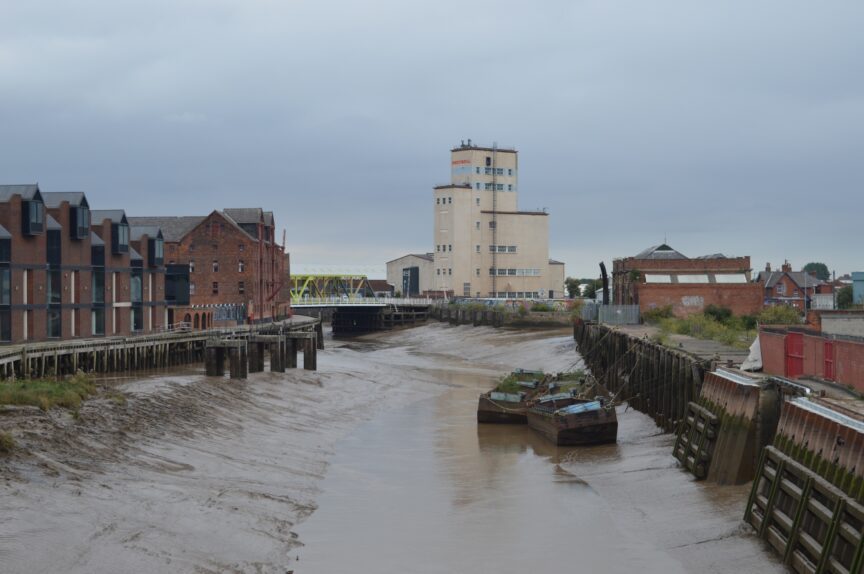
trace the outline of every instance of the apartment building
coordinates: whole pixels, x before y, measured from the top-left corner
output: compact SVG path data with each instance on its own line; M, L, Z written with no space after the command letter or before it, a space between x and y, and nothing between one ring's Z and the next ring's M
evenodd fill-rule
M564 265L556 261L550 266L548 242L549 232L548 214L544 211L525 211L518 208L518 152L514 149L475 146L469 141L451 150L451 182L434 188L434 261L431 282L434 291L469 297L518 298L554 298L564 296L563 273Z
M130 245L128 223L122 210L92 211L84 192L43 192L37 184L0 185L0 342L21 342L112 335L123 335L160 329L164 324L164 270L160 262L150 256L149 243L157 250L159 230L149 230L150 236L141 236L142 243Z

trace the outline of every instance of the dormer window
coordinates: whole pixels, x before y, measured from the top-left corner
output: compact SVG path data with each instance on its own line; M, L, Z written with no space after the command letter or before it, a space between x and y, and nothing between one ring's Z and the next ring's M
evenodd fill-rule
M161 267L164 261L164 242L162 238L156 237L148 240L149 254L149 265L152 267Z
M88 236L91 222L90 212L88 207L84 206L79 206L72 209L72 213L70 229L70 234L73 239L83 239Z
M129 228L128 224L122 223L117 224L112 224L112 252L116 254L129 253Z
M22 202L22 211L23 234L28 235L36 235L41 234L44 230L44 205L42 201L34 200Z

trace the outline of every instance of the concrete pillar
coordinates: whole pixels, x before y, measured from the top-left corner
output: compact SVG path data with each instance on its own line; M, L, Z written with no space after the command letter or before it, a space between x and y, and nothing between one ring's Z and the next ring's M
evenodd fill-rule
M206 349L205 365L206 375L209 376L223 376L225 372L224 363L224 349L217 347L210 347Z
M269 343L270 367L271 372L284 372L284 367L281 344L280 342Z
M233 379L243 379L247 378L247 368L245 348L242 346L234 346L229 349L230 377Z
M249 344L248 351L248 365L249 363L248 372L264 372L264 365L265 343L254 342Z
M286 338L286 346L287 350L286 355L286 364L287 368L292 369L297 369L297 350L298 343L297 339L291 338Z
M323 321L321 321L316 325L317 343L317 350L324 350L324 342L323 325Z
M304 339L304 370L317 370L317 349L316 340L309 338Z

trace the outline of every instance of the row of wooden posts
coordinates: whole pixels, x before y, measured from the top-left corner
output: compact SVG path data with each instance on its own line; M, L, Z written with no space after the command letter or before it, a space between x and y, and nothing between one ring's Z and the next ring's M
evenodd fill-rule
M271 372L281 372L298 366L298 349L303 351L303 368L307 370L317 370L317 350L323 349L323 337L319 328L319 332L294 332L265 335L251 335L245 338L225 338L208 340L206 344L205 367L207 376L224 376L227 357L231 379L246 379L249 372L263 372L265 365L265 354L269 355Z
M300 327L283 325L278 323L231 329L165 333L142 336L48 342L0 348L0 377L8 380L70 375L80 371L87 373L103 373L162 368L186 364L206 362L209 348L222 348L221 355L223 359L231 355L230 347L240 348L247 364L245 372L262 371L264 353L269 353L273 370L297 367L297 350L304 350L304 368L317 369L317 349L323 349L323 325L318 321ZM307 349L310 340L312 349Z
M587 323L580 320L574 324L574 336L580 353L589 369L608 390L620 399L626 399L630 405L652 417L659 426L669 433L675 431L678 423L686 415L689 403L698 397L706 370L710 368L710 362L700 360L690 355L654 343L647 339L640 339L599 324Z

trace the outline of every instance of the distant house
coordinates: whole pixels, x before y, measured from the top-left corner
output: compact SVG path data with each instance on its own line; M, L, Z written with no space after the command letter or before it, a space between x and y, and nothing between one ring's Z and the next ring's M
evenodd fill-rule
M395 286L389 283L386 279L367 279L368 286L374 294L375 297L390 297L394 296Z
M408 254L387 262L387 282L395 287L395 291L406 297L415 296L433 289L434 259L434 253L426 253L424 254Z
M780 270L772 270L770 263L766 265L766 269L758 274L757 281L763 288L764 305L790 305L804 312L806 298L806 308L833 309L833 288L831 284L818 279L812 274L802 271L793 271L788 261L782 265Z
M613 263L612 282L613 300L616 304L639 305L641 311L670 306L677 317L701 312L710 305L728 308L736 315L755 315L762 309L762 294L759 286L751 282L750 257L728 257L719 253L693 258L689 258L665 243L650 247L633 256L617 259Z

